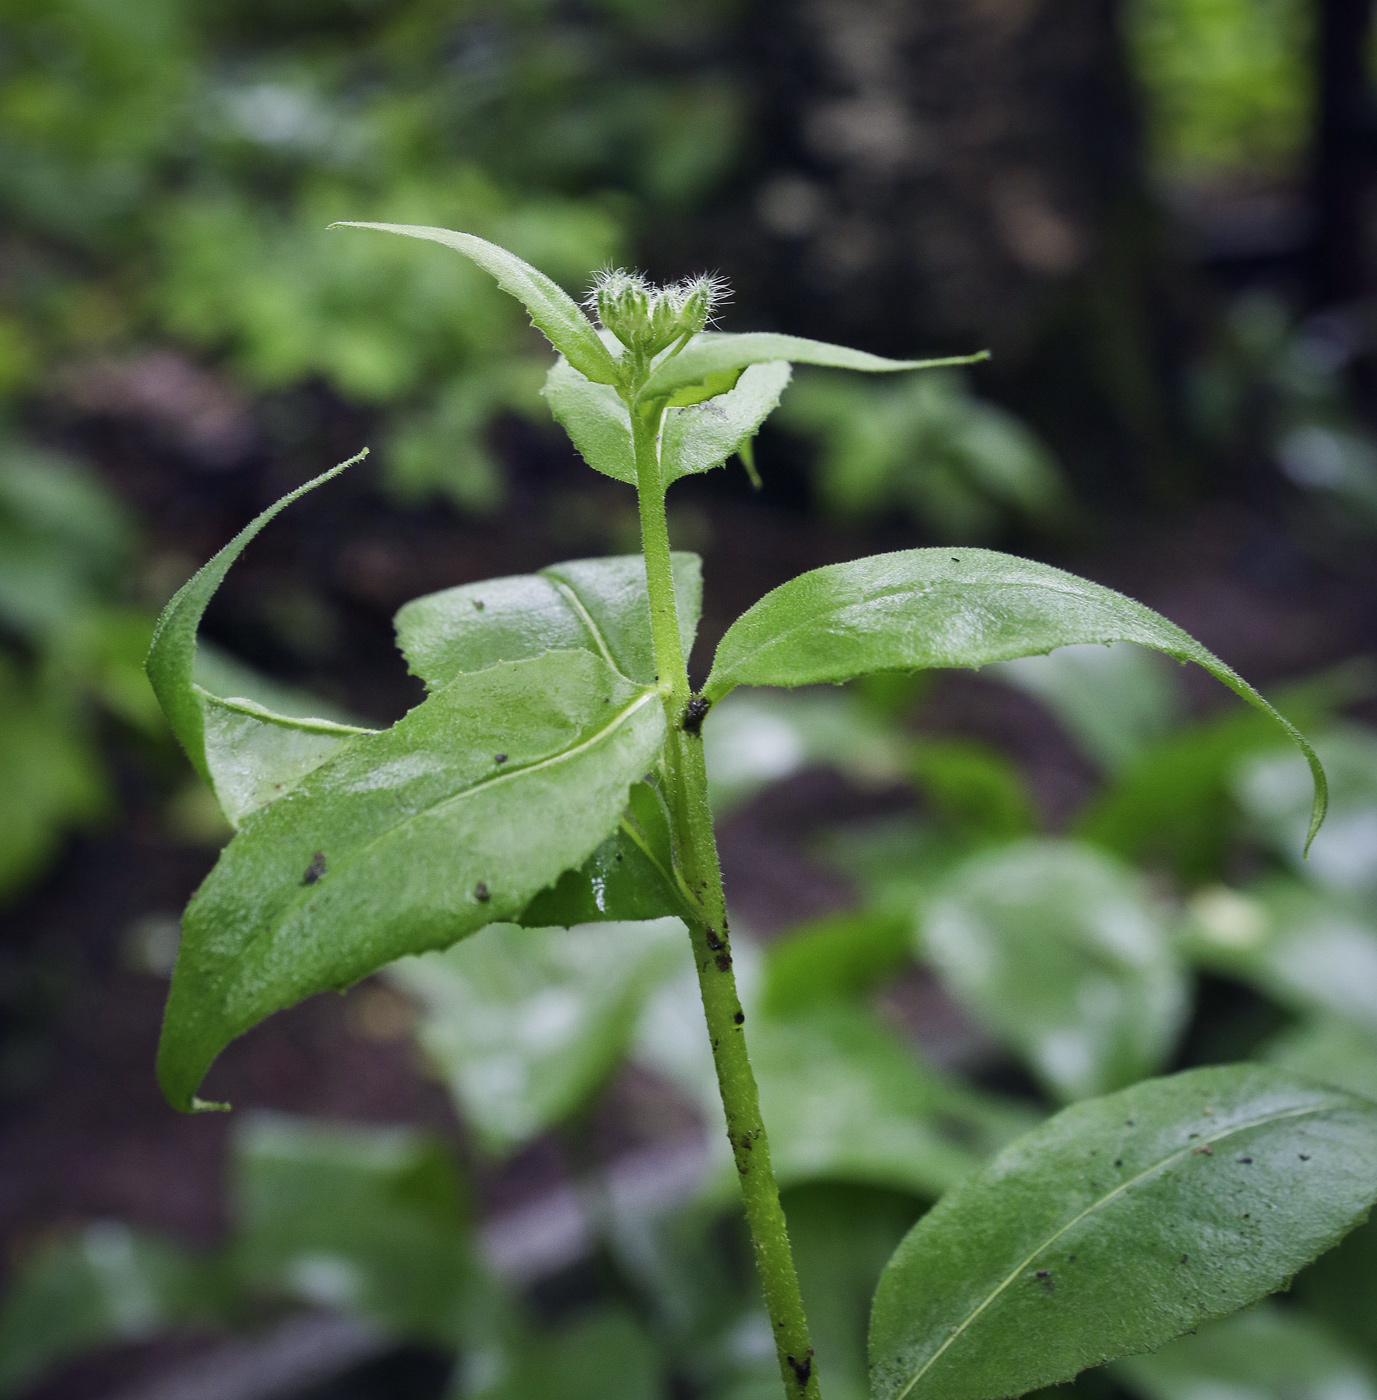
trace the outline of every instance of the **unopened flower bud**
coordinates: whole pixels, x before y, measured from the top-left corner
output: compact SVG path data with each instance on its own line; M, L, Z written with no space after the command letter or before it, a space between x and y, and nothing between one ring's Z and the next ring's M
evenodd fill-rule
M706 275L658 289L636 274L612 268L598 275L590 299L590 309L595 308L602 325L627 347L648 356L656 355L685 336L696 334L709 323L713 309L727 291L724 280Z

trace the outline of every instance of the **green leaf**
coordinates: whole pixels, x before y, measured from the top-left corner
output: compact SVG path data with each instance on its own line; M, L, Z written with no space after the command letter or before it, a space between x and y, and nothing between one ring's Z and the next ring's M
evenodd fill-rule
M735 387L692 407L669 407L666 411L660 449L662 477L666 485L686 475L708 471L723 464L729 457L747 447L778 402L792 372L785 360L754 365L745 370Z
M872 671L981 666L1083 642L1134 641L1182 660L1194 661L1278 723L1305 754L1315 782L1309 840L1323 819L1327 796L1323 769L1303 736L1234 671L1174 624L1126 596L1046 565L986 550L941 548L900 551L809 571L769 593L732 624L719 646L704 694L714 702L739 685L795 686L825 681L838 682Z
M586 464L608 476L634 487L638 484L629 411L614 387L590 380L561 357L549 370L542 392L556 421L563 427Z
M1323 1018L1291 1028L1267 1043L1255 1057L1294 1073L1377 1101L1377 1037L1337 1018Z
M744 371L739 366L708 374L700 381L683 387L671 394L665 402L667 408L698 405L731 391L739 383Z
M637 396L641 400L667 399L679 389L705 383L711 375L773 361L803 363L870 372L889 372L974 363L988 358L988 351L973 355L924 360L891 360L862 351L787 335L760 332L741 334L706 332L695 335L681 351L661 361Z
M1362 1221L1377 1194L1377 1105L1261 1066L1241 1065L1192 1070L1070 1107L1011 1145L979 1173L954 1189L910 1232L885 1270L876 1293L869 1336L875 1400L992 1400L1067 1380L1089 1365L1154 1348L1213 1317L1227 1314L1283 1286L1298 1269Z
M1293 1291L1299 1301L1365 1355L1370 1367L1377 1368L1377 1334L1372 1325L1377 1313L1377 1219L1371 1219L1345 1238L1337 1249L1330 1251L1301 1273L1293 1285Z
M1131 1358L1115 1365L1116 1379L1145 1400L1217 1400L1225 1394L1232 1400L1293 1400L1297 1397L1342 1397L1346 1400L1377 1400L1377 1384L1367 1366L1319 1324L1295 1310L1267 1304L1242 1314L1207 1324L1198 1334L1182 1337L1153 1354Z
M658 791L647 782L633 784L627 808L619 824L582 866L565 872L554 885L538 894L515 921L527 928L569 927L590 922L651 920L681 914L682 895L674 876L669 814Z
M238 1274L254 1291L309 1304L368 1316L400 1335L444 1344L453 1340L459 1308L475 1277L467 1204L451 1156L441 1144L408 1128L329 1125L262 1112L247 1117L234 1134L232 1172L237 1229L232 1253Z
M655 690L625 681L602 658L585 651L561 651L455 678L383 734L361 736L281 798L249 818L188 907L159 1050L159 1076L170 1102L185 1110L210 1064L227 1043L269 1014L322 989L343 989L396 957L445 946L489 923L515 919L536 893L591 855L625 811L629 786L653 766L663 741L665 719Z
M955 870L932 896L920 918L922 948L948 988L996 1035L1017 1051L1052 1095L1068 1101L1120 1088L1158 1070L1171 1051L1188 1009L1188 985L1161 911L1153 905L1136 873L1094 849L1052 840L1030 840L975 856Z
M1218 885L1200 892L1191 902L1191 919L1184 948L1199 964L1254 986L1282 1004L1301 1011L1333 1012L1377 1035L1377 923L1370 909L1287 880L1275 880L1242 894Z
M551 1334L532 1338L506 1358L505 1374L473 1393L476 1400L658 1400L664 1393L664 1380L655 1348L639 1324L621 1310L603 1308Z
M881 909L869 909L826 917L803 925L772 941L766 950L765 977L761 998L762 1010L775 1017L787 1016L830 1001L857 998L911 964L911 920L904 915Z
M506 1156L579 1109L619 1063L647 994L679 968L687 935L677 918L651 923L605 923L572 929L522 929L509 924L494 925L447 951L402 961L389 970L387 977L420 1001L423 1009L418 1040L443 1075L465 1117L488 1152Z
M395 622L399 645L411 669L434 692L459 675L561 649L585 649L599 655L623 675L643 684L654 683L656 670L651 635L644 559L638 554L558 563L531 575L518 575L454 587L410 601L398 612ZM696 554L676 551L671 558L684 654L692 649L701 608L701 561Z
M533 323L573 367L595 383L614 384L618 381L618 367L580 306L549 277L502 247L473 235L435 227L373 222L339 221L330 227L366 228L439 243L458 251L492 276L503 290L523 303Z
M22 1391L57 1364L103 1345L143 1341L176 1326L225 1320L223 1280L214 1264L197 1260L174 1245L110 1220L90 1224L73 1237L55 1240L13 1270L0 1315L0 1396Z
M217 697L196 682L196 635L206 607L239 554L269 521L300 496L338 475L365 456L367 449L285 496L251 522L189 580L164 608L156 626L146 664L148 677L172 728L201 777L211 786L227 819L236 828L254 811L278 798L367 730L318 718L298 718L279 714L248 699Z

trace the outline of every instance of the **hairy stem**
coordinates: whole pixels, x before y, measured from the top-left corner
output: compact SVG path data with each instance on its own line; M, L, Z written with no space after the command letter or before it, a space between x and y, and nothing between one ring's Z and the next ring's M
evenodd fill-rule
M678 625L658 446L659 408L649 413L633 408L632 415L642 533L658 679L668 722L666 765L676 856L698 917L687 919L731 1148L739 1175L746 1216L788 1400L818 1400L819 1389L800 1288L760 1110L758 1090L747 1052L742 1011L734 975L722 880L707 792L703 745L696 725L684 726L690 690Z

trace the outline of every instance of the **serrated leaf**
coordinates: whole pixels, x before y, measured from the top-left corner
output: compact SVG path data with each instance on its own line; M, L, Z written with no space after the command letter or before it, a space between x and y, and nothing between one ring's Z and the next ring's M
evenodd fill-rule
M1306 739L1233 670L1169 620L1121 594L1049 566L986 550L931 548L896 552L812 570L773 590L733 623L720 644L703 694L714 702L739 685L796 686L825 681L838 682L874 671L978 666L1087 642L1133 641L1203 667L1255 707L1270 715L1300 748L1310 766L1314 785L1310 840L1323 820L1327 796L1324 772Z
M988 358L988 351L973 355L923 360L892 360L854 349L782 334L759 332L742 334L704 332L695 336L682 350L661 362L637 396L641 400L666 399L685 387L706 383L712 375L772 361L803 363L870 372L890 372L969 364Z
M1116 1378L1144 1400L1238 1400L1377 1400L1377 1384L1367 1366L1322 1326L1297 1311L1267 1304L1242 1314L1208 1324L1195 1335L1181 1337L1154 1354L1127 1359L1114 1366Z
M875 1400L991 1400L1066 1381L1087 1366L1156 1347L1211 1318L1228 1314L1281 1287L1297 1270L1363 1220L1377 1194L1377 1105L1262 1066L1238 1065L1194 1070L1072 1106L1012 1144L979 1173L956 1187L912 1229L891 1260L877 1288L869 1336Z
M173 730L199 774L210 785L229 823L237 828L249 814L277 798L359 736L372 731L322 718L301 718L280 714L248 699L217 697L195 681L197 631L206 607L239 554L270 520L302 495L338 475L365 456L367 449L280 499L251 522L190 579L164 608L156 626L146 664L148 678Z
M231 1167L236 1225L232 1257L242 1281L261 1294L371 1317L398 1335L444 1344L452 1341L460 1305L476 1274L467 1207L452 1157L439 1142L408 1128L329 1125L279 1114L257 1113L245 1119L234 1136Z
M715 469L750 442L766 418L775 409L792 373L789 363L781 361L753 365L743 372L735 387L693 407L670 407L666 410L661 441L661 474L666 485L684 476Z
M360 221L339 221L330 227L364 228L440 243L454 249L491 275L502 289L524 304L533 322L556 350L587 378L601 384L616 384L618 377L617 365L580 306L549 277L507 250L477 236L436 227Z
M644 684L654 683L656 670L651 636L644 560L639 554L565 562L537 572L454 587L410 601L395 616L398 643L411 669L433 692L463 673L478 671L502 661L517 661L560 649L584 649L600 656L623 675ZM682 643L686 656L693 646L701 609L701 561L696 554L676 551L671 557Z
M634 487L637 477L629 411L615 388L589 379L561 357L549 370L542 391L557 422L563 427L586 464L608 476Z
M417 1034L420 1044L442 1073L465 1117L488 1152L506 1155L579 1109L620 1060L647 994L679 968L687 934L678 919L648 923L606 923L571 929L522 929L509 924L494 925L448 951L398 962L386 975L422 1003L423 1011Z
M536 893L588 858L623 815L630 786L653 766L663 741L664 719L656 690L629 682L588 651L559 651L456 678L384 733L360 737L271 806L253 815L225 851L187 910L159 1051L159 1078L171 1103L185 1110L211 1062L229 1041L274 1011L321 990L345 987L399 956L449 945L485 924L517 918Z
M682 897L674 875L669 814L658 791L648 783L634 783L622 821L580 868L566 871L554 885L537 895L516 921L525 928L569 927L590 922L651 920L682 914Z
M947 987L1000 1039L1017 1051L1052 1095L1067 1102L1123 1087L1159 1069L1172 1049L1188 1008L1188 983L1162 912L1150 900L1136 873L1094 849L1054 840L1030 840L977 855L954 870L931 897L920 915L921 947Z

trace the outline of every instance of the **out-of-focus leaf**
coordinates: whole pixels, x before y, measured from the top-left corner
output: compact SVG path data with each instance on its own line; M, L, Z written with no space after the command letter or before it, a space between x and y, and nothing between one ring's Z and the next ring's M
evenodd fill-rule
M918 1215L921 1207L913 1197L872 1188L823 1184L788 1190L783 1201L816 1356L815 1363L828 1400L867 1400L869 1393L866 1342L870 1302L885 1264Z
M1377 1101L1377 1037L1350 1023L1332 1018L1324 1018L1305 1023L1282 1033L1267 1044L1257 1057L1287 1070Z
M630 679L652 685L655 671L644 560L639 554L565 562L530 575L520 575L461 585L415 599L399 610L395 622L399 645L411 669L433 692L463 673L481 670L502 661L517 661L560 649L584 649L597 654ZM701 559L693 553L675 552L671 558L684 654L692 649L701 609Z
M1162 913L1150 902L1135 873L1091 848L1051 840L1025 842L974 857L951 873L921 914L921 947L947 987L1023 1058L1051 1093L1065 1100L1086 1097L1134 1082L1160 1067L1170 1052L1187 1010L1187 984Z
M293 789L304 777L368 731L319 718L298 718L276 713L249 699L213 695L196 682L196 634L205 609L239 554L272 518L303 494L335 476L361 459L366 450L286 495L249 524L190 579L167 604L156 625L146 664L149 680L173 730L199 774L210 784L229 822L237 828L249 815Z
M618 367L584 312L553 280L506 249L470 234L426 226L339 220L337 227L372 229L435 242L453 248L495 278L501 288L522 302L535 325L574 368L592 381L603 384L617 383Z
M745 370L734 387L698 405L667 408L661 442L661 476L667 485L681 477L714 469L750 442L776 405L790 379L791 367L786 361L753 365Z
M1174 624L1126 596L1048 566L985 550L944 548L901 551L812 570L771 591L732 624L720 643L703 693L714 702L739 685L795 686L841 680L874 671L976 666L1045 652L1073 643L1133 641L1183 660L1194 661L1278 723L1306 756L1315 780L1310 839L1325 815L1324 771L1303 736L1235 672Z
M1297 1270L1363 1220L1377 1194L1377 1105L1265 1067L1244 1065L1193 1070L1073 1106L1018 1140L981 1171L948 1193L910 1232L886 1268L876 1293L870 1332L873 1395L879 1399L991 1400L1067 1380L1090 1364L1155 1348L1209 1319L1227 1314L1283 1286Z
M437 1142L410 1129L327 1125L282 1115L257 1113L246 1118L235 1133L232 1169L236 1234L232 1251L236 1270L249 1288L309 1304L355 1312L374 1319L398 1335L446 1344L454 1340L464 1299L476 1281L467 1206L452 1158Z
M420 1001L424 1009L418 1040L446 1079L464 1115L489 1152L507 1154L576 1111L603 1082L625 1052L645 998L655 986L680 968L687 935L677 919L646 923L605 923L570 929L526 929L496 924L446 952L400 961L386 975Z
M228 1042L271 1013L319 990L344 988L399 956L447 946L486 924L515 919L537 893L586 860L616 826L626 806L629 787L653 766L663 741L664 717L655 689L630 684L596 654L562 651L457 677L383 734L360 736L277 801L254 815L228 846L186 912L159 1053L159 1076L169 1100L185 1110L211 1062Z
M1345 1238L1337 1248L1322 1256L1300 1274L1293 1285L1293 1294L1306 1309L1316 1315L1365 1357L1370 1368L1377 1368L1377 1330L1373 1327L1377 1312L1377 1219L1370 1219Z
M1337 1013L1371 1033L1377 1033L1377 924L1367 909L1291 881L1277 880L1243 893L1216 886L1202 891L1193 899L1185 949L1203 966L1248 982L1289 1008Z
M73 1237L54 1241L16 1269L0 1309L0 1395L16 1394L56 1364L102 1345L144 1340L175 1326L222 1317L223 1279L214 1264L196 1260L168 1242L133 1231L121 1223L107 1221L89 1225Z
M1311 846L1306 860L1300 859L1300 847L1291 848L1297 831L1305 829L1305 794L1297 795L1297 773L1288 753L1259 754L1242 765L1232 788L1241 808L1277 853L1304 878L1335 891L1370 894L1377 893L1377 735L1352 725L1335 728L1316 741L1316 747L1330 780L1330 807L1324 829Z
M911 962L911 920L898 913L882 910L864 910L824 918L808 923L771 942L767 949L761 1007L771 1017L788 1017L827 1001L854 999Z
M474 1400L660 1400L664 1385L660 1361L646 1332L625 1312L606 1307L549 1335L530 1338L507 1355L502 1373L484 1379L467 1392Z
M1122 1360L1114 1366L1116 1378L1144 1400L1217 1400L1225 1394L1232 1400L1377 1400L1377 1386L1367 1365L1323 1327L1296 1310L1265 1303L1252 1310L1209 1323L1193 1335L1181 1337L1154 1353Z
M1014 763L994 748L973 741L924 739L914 745L909 771L917 787L956 836L975 842L1006 841L1032 834L1038 824L1036 808L1028 783Z
M1063 647L1043 656L1030 656L996 664L989 672L1042 702L1063 724L1087 755L1109 772L1120 772L1172 729L1179 718L1182 698L1170 673L1156 655L1132 643L1122 642L1103 646L1087 645Z
M870 372L891 372L970 364L988 358L988 353L926 360L892 360L853 349L782 334L759 332L741 334L704 332L694 336L683 350L664 359L639 394L641 400L663 399L684 388L704 382L712 375L767 362L803 363Z

